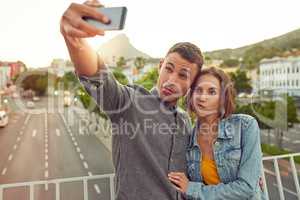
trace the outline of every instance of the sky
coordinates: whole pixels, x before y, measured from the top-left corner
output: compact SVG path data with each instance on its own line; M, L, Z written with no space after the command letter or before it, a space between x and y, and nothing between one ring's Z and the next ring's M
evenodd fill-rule
M104 0L100 2L107 7L120 6L126 6L128 10L124 31L108 31L104 37L98 36L88 40L94 49L120 33L125 33L135 47L153 57L163 57L168 49L176 42L187 41L195 43L204 51L208 51L225 48L234 48L268 39L300 28L300 14L299 10L300 0L193 0ZM21 60L29 67L42 67L49 66L53 58L69 59L68 52L59 30L59 22L63 13L72 2L80 3L84 1L74 0L1 0L0 5L0 61L12 61Z

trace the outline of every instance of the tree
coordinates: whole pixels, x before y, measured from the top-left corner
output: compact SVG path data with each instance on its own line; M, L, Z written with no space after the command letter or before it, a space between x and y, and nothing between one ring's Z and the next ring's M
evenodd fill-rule
M241 113L248 114L255 117L259 124L260 128L271 130L270 129L274 130L276 142L277 146L282 149L282 143L285 130L286 132L293 124L298 122L295 102L292 97L290 97L285 94L283 94L274 101L261 102L243 106L238 106L236 113Z
M149 90L155 86L153 85L156 85L158 79L159 73L158 75L158 70L155 68L152 69L148 72L140 79L135 82L136 84L140 84L141 85L147 89Z
M119 58L116 64L118 68L122 68L126 66L126 61L124 57L123 56L119 57Z
M146 63L146 59L142 57L136 57L135 61L134 62L135 67L139 70L143 68L144 67Z
M249 49L244 53L243 60L243 65L248 69L254 69L258 67L260 60L262 60L264 58L272 58L272 57L280 55L281 51L280 49L274 47L268 48L264 47L260 45L257 45Z
M124 84L122 85L127 85L129 82L127 76L126 78L126 74L125 76L120 69L115 69L113 72L113 74L119 83Z
M48 82L56 79L56 76L52 74L45 72L39 73L39 72L36 74L30 74L28 75L23 79L21 84L23 89L25 90L29 90L29 89L33 90L36 94L41 95L45 95L46 92L48 88ZM26 75L25 73L24 77Z
M219 66L221 67L225 67L223 68L228 67L235 67L239 65L241 63L236 59L226 59L228 60L224 60L224 62Z
M246 93L250 93L252 91L252 87L250 82L251 80L252 79L248 78L246 72L241 70L238 70L234 73L229 73L230 76L232 81L234 82L235 90L236 88L237 93L242 93L242 92Z

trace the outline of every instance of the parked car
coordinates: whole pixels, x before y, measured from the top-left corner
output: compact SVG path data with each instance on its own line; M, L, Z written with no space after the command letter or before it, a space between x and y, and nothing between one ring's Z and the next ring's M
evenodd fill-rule
M7 111L1 110L0 113L0 127L4 127L8 124L9 118L8 120L8 116L6 112Z
M30 101L28 101L26 105L28 109L29 108L34 108L35 106L34 102Z
M39 97L35 96L33 97L33 101L39 101L41 99Z

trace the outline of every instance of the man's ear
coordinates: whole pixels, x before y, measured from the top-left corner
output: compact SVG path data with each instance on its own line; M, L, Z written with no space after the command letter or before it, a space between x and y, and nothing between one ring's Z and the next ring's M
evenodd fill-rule
M160 70L163 64L164 60L164 58L162 58L161 60L160 58L159 66L159 70Z

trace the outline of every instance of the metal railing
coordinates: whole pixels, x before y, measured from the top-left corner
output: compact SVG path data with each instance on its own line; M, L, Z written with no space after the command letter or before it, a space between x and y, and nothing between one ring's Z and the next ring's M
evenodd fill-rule
M4 196L4 190L7 189L19 187L29 187L29 194L30 200L34 200L34 186L41 185L45 185L46 187L50 184L54 184L55 186L55 200L60 200L60 184L73 182L77 182L81 181L83 184L83 193L84 199L82 200L88 200L88 181L90 180L101 179L105 179L109 178L110 188L110 200L115 200L114 181L114 174L106 174L104 175L99 175L80 177L67 178L59 179L48 180L38 181L19 183L7 184L4 184L0 185L0 200L3 200Z
M30 200L34 200L34 186L38 185L42 185L55 184L55 200L60 200L60 184L65 183L76 182L81 181L83 184L83 192L84 200L88 200L88 181L98 179L105 179L109 178L110 188L110 199L113 200L115 199L114 182L114 174L106 174L104 175L99 175L80 177L68 178L48 180L21 183L5 184L0 185L0 200L4 200L3 195L5 189L20 187L29 187L30 191L29 190ZM285 200L284 190L280 173L279 165L278 160L281 159L288 159L291 167L291 171L296 190L296 197L300 200L300 190L298 174L295 162L294 157L300 156L300 153L292 153L294 154L289 154L274 156L269 156L263 157L263 161L272 161L275 170L274 174L278 187L279 196L280 200ZM267 199L270 199L267 184L265 173L266 173L266 169L264 167L263 172L263 181L264 187L266 194Z
M289 154L274 156L269 156L263 157L263 161L272 161L274 166L275 173L274 173L278 187L279 196L280 200L285 200L284 190L281 178L279 166L278 161L280 159L289 159L289 162L291 166L291 170L294 182L296 189L296 193L298 200L300 200L300 189L298 175L295 163L294 157L300 156L300 153L292 153L294 154ZM266 171L267 170L263 169L263 179L264 187L266 191L267 199L269 199L269 195L266 178L265 175Z

